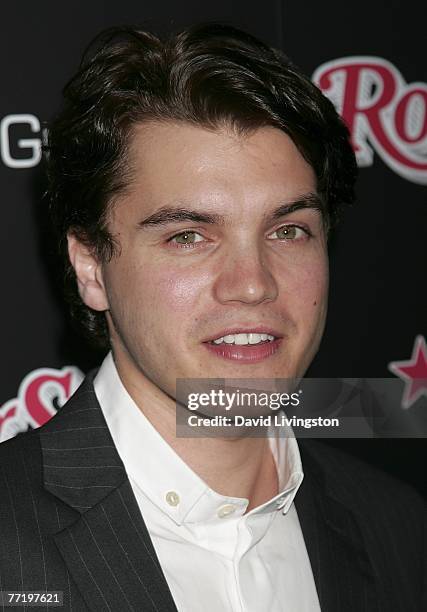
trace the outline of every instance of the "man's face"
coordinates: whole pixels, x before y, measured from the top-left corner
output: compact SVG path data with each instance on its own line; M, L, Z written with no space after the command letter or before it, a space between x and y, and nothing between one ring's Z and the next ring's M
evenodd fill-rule
M321 213L315 207L316 184L315 174L286 133L271 127L261 128L246 136L238 136L230 130L211 131L181 123L153 123L138 126L133 133L129 155L133 176L127 193L121 196L112 210L109 228L120 245L119 254L99 269L109 310L108 319L115 356L121 368L135 368L159 388L174 398L176 378L281 378L302 376L317 350L324 326L327 302L328 274L326 240ZM288 212L286 206L302 201L307 205Z

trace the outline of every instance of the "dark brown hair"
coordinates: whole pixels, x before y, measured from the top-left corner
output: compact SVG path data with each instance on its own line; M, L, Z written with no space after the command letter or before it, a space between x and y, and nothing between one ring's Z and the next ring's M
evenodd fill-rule
M135 27L109 28L96 38L84 56L79 70L64 89L65 106L50 126L45 147L51 217L65 271L65 293L74 318L99 345L109 345L105 314L88 309L79 296L74 272L68 257L66 235L71 231L87 244L102 261L114 256L116 246L107 229L107 214L116 194L121 193L129 179L127 171L127 146L132 126L145 120L182 121L212 129L227 125L244 133L265 126L274 126L286 132L316 172L318 193L325 203L325 220L329 226L335 223L340 207L353 201L356 164L347 129L331 103L283 54L244 32L229 26L209 24L189 28L164 40Z

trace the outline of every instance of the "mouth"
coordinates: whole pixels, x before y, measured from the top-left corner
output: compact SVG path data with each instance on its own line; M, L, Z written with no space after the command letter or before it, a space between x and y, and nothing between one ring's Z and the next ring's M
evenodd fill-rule
M214 337L206 340L202 344L212 353L221 358L242 363L255 363L269 358L277 352L284 337L273 329L262 327L257 328L233 329L224 330Z

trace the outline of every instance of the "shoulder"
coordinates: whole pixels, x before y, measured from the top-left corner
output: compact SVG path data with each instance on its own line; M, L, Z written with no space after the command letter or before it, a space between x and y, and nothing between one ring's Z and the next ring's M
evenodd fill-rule
M69 414L87 406L89 396L93 400L92 395L94 395L92 382L93 376L92 371L75 392L61 408L41 427L20 434L0 444L0 487L3 492L12 491L18 494L31 483L31 487L42 492L43 468L43 457L41 439L44 433L53 429L60 423L67 419ZM0 495L0 505L5 502L4 495Z
M299 444L303 461L303 467L313 470L316 478L322 474L331 483L340 487L342 491L347 493L353 497L359 495L365 499L367 503L379 501L406 499L417 504L426 509L427 503L417 491L411 486L388 474L382 470L371 465L351 454L323 442L312 440L300 440Z
M351 552L355 559L363 561L366 575L374 575L381 601L388 602L386 609L391 609L391 601L396 609L426 609L427 593L425 583L427 555L427 505L425 500L410 486L355 457L326 443L315 440L300 439L299 444L304 474L302 489L303 496L300 502L301 518L308 513L317 530L322 534L331 550L337 542ZM298 509L298 493L296 503Z
M20 435L0 444L0 573L9 571L8 567L4 565L7 558L13 564L18 557L16 551L25 544L34 542L38 533L38 518L40 511L40 506L46 498L42 481L43 472L40 445L38 431L34 430Z
M427 502L413 487L351 455L325 443L311 440L300 441L300 446L305 476L323 487L326 492L347 507L360 521L374 532L380 533L412 543L417 547L426 538L427 528Z
M41 452L39 436L39 429L34 429L18 435L0 444L0 468L2 473L15 473L20 470L20 467L26 458L31 458L32 461L41 465Z
M38 430L33 430L17 436L0 444L0 489L2 493L0 497L0 512L11 512L11 506L19 505L22 510L29 496L29 492L41 491L42 485L42 456Z

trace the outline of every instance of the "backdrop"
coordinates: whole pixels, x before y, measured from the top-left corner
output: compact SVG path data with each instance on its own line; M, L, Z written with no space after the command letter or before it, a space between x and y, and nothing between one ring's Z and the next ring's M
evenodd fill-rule
M45 422L78 385L84 372L103 358L91 351L71 329L53 277L43 197L44 182L39 150L44 125L60 105L60 90L77 67L83 48L100 29L115 24L140 24L160 33L199 21L220 20L242 27L286 52L332 100L350 127L360 169L357 204L345 214L342 225L331 246L331 288L329 318L321 349L308 374L320 377L393 377L397 371L390 364L400 362L401 391L413 392L408 411L427 411L427 387L425 258L426 254L427 96L425 53L420 41L425 40L425 20L421 3L389 1L385 10L380 3L364 0L346 6L337 1L304 3L293 0L266 0L258 2L216 0L210 4L186 0L178 3L171 0L60 3L46 0L40 3L4 3L0 28L0 56L2 87L0 107L1 246L2 296L0 307L2 362L0 374L0 440ZM332 441L427 491L423 469L426 458L425 439L349 440Z

